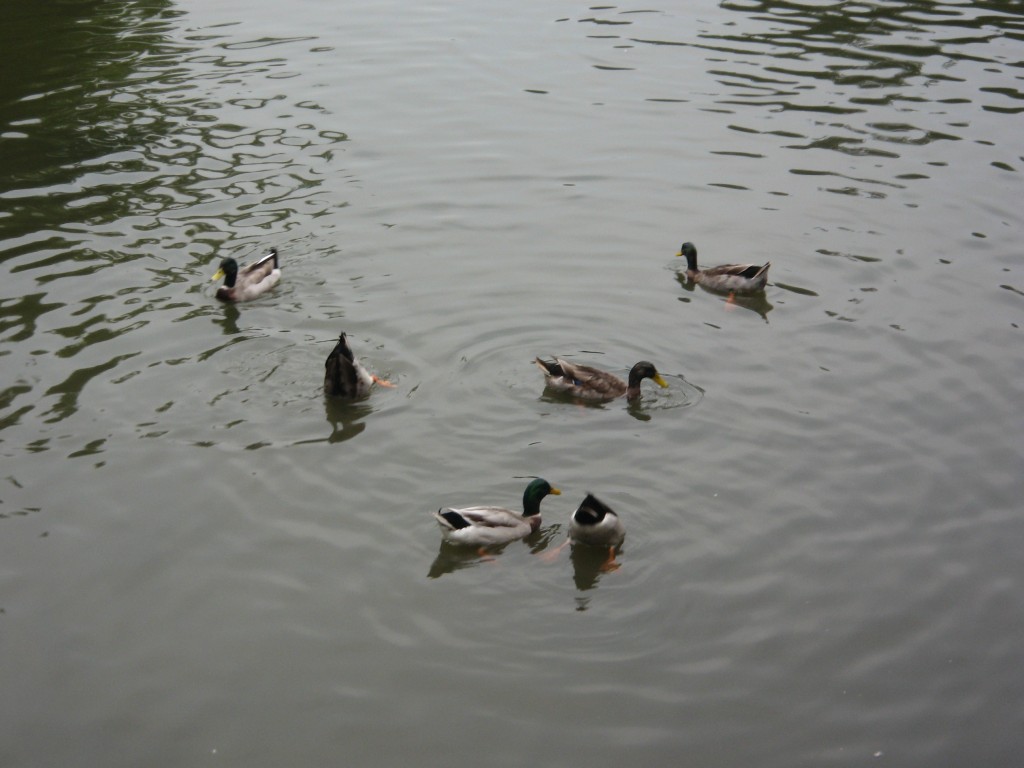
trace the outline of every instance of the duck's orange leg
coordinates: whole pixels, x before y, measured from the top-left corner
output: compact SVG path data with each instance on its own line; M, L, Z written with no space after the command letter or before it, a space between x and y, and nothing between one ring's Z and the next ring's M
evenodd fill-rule
M570 543L568 537L564 542L554 549L540 554L539 556L544 562L549 563L554 562L557 558L562 550Z
M616 551L615 546L609 547L608 556L604 563L600 567L600 571L605 572L613 572L618 570L622 565L615 561Z

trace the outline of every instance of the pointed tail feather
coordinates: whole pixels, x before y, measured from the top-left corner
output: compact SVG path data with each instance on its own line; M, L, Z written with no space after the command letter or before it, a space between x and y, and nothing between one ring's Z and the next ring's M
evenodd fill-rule
M464 528L469 527L470 523L460 514L454 510L450 509L440 509L433 515L442 526L451 530L458 530Z
M585 525L592 525L598 523L608 515L615 515L613 510L594 496L588 492L585 498L579 505L574 515L574 519L579 523Z
M272 248L269 253L262 257L253 264L253 268L260 267L270 260L272 260L274 269L279 269L278 256L278 252L276 248Z
M551 362L545 361L538 357L534 358L536 364L546 376L556 377L560 377L564 375L563 371L560 365L558 364L557 359L553 359Z

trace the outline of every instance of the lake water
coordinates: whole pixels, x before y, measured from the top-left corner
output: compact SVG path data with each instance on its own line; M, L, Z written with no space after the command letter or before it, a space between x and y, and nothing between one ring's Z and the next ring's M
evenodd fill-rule
M711 2L651 5L269 2L6 2L0 105L0 362L0 766L28 766L849 766L1016 766L1024 749L1024 445L1022 428L1024 7L1020 2ZM544 501L542 530L489 559L443 547L431 512L443 505L518 504L528 477L538 474L564 490ZM623 373L638 359L654 361L671 386L646 386L639 404L578 405L546 394L532 357L558 354ZM628 531L617 572L600 572L593 557L560 549L570 513L588 490L619 511ZM765 295L731 300L688 284L674 256L683 240L695 241L704 264L772 261ZM224 256L249 259L278 248L285 278L273 293L245 306L221 306L209 279ZM353 405L324 402L323 362L340 330L369 367L397 384Z

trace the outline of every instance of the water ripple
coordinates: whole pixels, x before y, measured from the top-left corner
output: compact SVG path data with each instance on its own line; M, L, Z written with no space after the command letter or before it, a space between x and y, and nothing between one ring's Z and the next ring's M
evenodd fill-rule
M4 633L12 638L9 762L74 763L73 747L104 733L134 734L118 747L126 765L161 750L186 764L215 745L236 760L321 763L345 749L353 764L406 764L443 740L424 714L443 711L458 754L565 764L670 763L684 753L701 765L855 765L882 751L922 764L941 762L954 739L992 765L1015 730L1020 469L1017 358L1022 321L1018 228L1021 15L1008 3L775 2L727 0L665 11L580 6L554 24L550 8L519 4L498 23L484 6L370 3L325 22L320 4L251 3L243 20L226 4L141 3L86 16L78 3L46 21L49 68L11 54L3 83L0 341ZM431 512L446 503L518 500L527 475L544 475L565 493L545 501L541 530L489 558L443 546ZM585 406L545 393L534 355L571 354L623 375L637 359L653 359L671 386L645 389L639 402ZM670 262L680 236L706 243L717 264L757 253L773 260L773 281L763 296L725 298L691 285ZM602 552L560 550L572 508L589 490L620 512L628 532L616 572L601 571ZM209 277L223 255L249 260L275 246L286 275L276 291L243 306L219 304ZM323 398L323 358L342 329L365 364L398 384L352 404ZM250 735L284 725L298 735L269 757ZM144 729L133 715L160 698ZM37 739L44 710L54 738ZM978 627L991 639L979 657Z

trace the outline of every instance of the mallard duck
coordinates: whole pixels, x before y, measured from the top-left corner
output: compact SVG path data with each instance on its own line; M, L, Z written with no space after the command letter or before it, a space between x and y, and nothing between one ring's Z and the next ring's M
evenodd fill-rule
M276 249L272 249L269 253L254 263L240 268L235 259L229 257L222 261L219 268L212 278L212 282L224 278L224 284L217 289L216 297L222 301L231 302L249 301L257 298L272 289L280 281L281 273L278 263L278 254Z
M616 547L621 544L625 536L625 529L616 513L592 494L588 493L571 517L569 528L569 538L574 543Z
M355 357L347 342L346 333L342 332L336 345L325 361L325 369L324 388L327 395L354 398L366 396L374 383L389 387L395 386L388 381L368 372L365 368Z
M461 508L441 508L434 515L442 531L442 538L447 542L484 548L503 544L525 537L537 529L541 523L540 510L541 500L548 495L560 495L561 491L551 486L546 480L538 478L528 483L523 496L523 510L521 514L506 508L491 506L477 506Z
M554 390L587 400L611 400L625 395L629 401L640 397L640 384L643 379L649 378L662 388L669 386L652 363L645 361L637 362L630 371L627 382L608 372L584 365L571 363L563 359L555 357L549 362L537 357L534 361L544 374L547 386Z
M585 545L609 549L607 557L599 570L611 571L619 567L615 560L615 554L625 537L625 529L616 513L589 492L570 518L568 538L551 552L545 554L544 559L552 562L563 549L570 545L574 547L574 557L577 552L574 545Z
M608 548L608 559L601 565L601 570L610 571L618 568L615 558L616 551L625 538L625 529L617 514L609 507L589 492L571 517L569 527L569 540L574 543Z
M763 290L767 282L768 272L771 263L767 261L764 265L748 264L728 264L700 270L697 265L697 251L693 243L685 242L676 256L684 256L687 260L687 276L693 281L710 290L729 293L751 293Z

